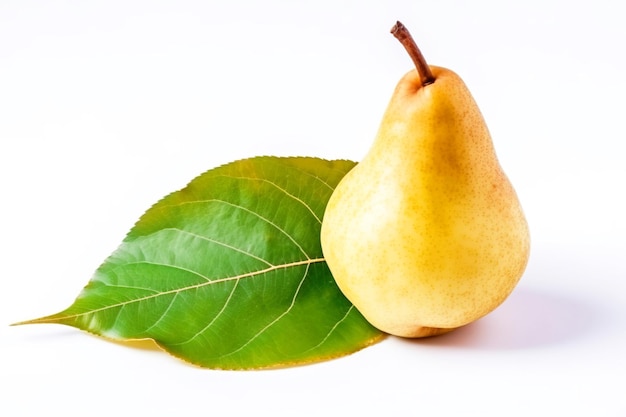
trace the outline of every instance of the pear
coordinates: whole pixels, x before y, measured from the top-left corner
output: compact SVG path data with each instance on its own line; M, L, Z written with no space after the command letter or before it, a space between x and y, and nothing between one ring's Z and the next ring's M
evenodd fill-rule
M529 229L516 192L499 164L491 137L480 110L462 79L450 69L427 65L409 32L399 21L391 30L408 52L416 67L400 80L387 107L374 142L362 161L339 182L328 203L321 228L321 243L325 259L340 289L372 325L387 333L404 337L422 337L444 333L472 322L491 312L510 295L526 268L530 249Z

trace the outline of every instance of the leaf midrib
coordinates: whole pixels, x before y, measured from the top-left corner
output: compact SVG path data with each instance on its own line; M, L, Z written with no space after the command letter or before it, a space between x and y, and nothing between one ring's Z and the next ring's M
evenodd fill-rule
M84 316L131 304L144 301L171 294L178 294L182 292L196 289L211 285L254 277L278 270L301 266L308 266L315 263L325 262L325 258L313 258L284 264L276 265L263 269L233 276L204 282L175 289L160 292L146 296L113 304L84 312L66 315L55 315L29 321L22 323L48 323L59 322ZM144 263L158 265L176 267L174 266L143 261L135 263ZM113 285L102 283L109 286Z

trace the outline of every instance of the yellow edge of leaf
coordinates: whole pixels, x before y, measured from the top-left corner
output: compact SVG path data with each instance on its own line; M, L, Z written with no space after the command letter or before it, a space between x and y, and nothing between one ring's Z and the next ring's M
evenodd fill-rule
M137 349L161 351L191 366L202 369L242 371L267 370L275 370L309 365L327 361L350 355L384 340L388 336L385 332L375 336L365 342L364 344L354 351L342 354L323 356L309 360L284 362L260 367L239 368L235 367L231 368L209 367L190 361L185 358L175 355L170 352L157 341L151 338L142 338L118 339L95 333L88 330L77 329L95 337L106 340L113 343ZM52 319L55 315L51 315L37 319L19 322L10 325L15 326L29 324L64 324Z

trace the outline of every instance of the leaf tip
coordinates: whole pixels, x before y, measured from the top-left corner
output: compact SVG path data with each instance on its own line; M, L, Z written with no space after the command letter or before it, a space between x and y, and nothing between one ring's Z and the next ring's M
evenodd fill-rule
M58 313L54 315L51 315L29 320L20 321L9 324L10 327L26 325L33 324L42 324L59 323Z

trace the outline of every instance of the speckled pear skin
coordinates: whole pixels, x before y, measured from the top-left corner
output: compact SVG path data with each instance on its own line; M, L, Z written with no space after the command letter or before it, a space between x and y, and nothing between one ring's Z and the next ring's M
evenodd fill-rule
M385 113L373 145L362 161L341 180L330 199L323 219L321 242L324 255L337 284L344 294L373 325L390 334L406 337L422 337L443 333L475 321L492 311L508 297L524 272L529 257L530 245L529 229L516 193L500 165L485 121L469 90L459 76L445 68L430 66L435 82L422 86L417 71L410 71L400 80Z

